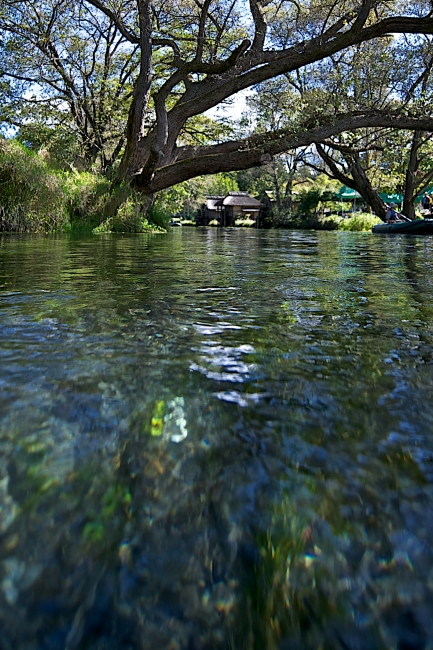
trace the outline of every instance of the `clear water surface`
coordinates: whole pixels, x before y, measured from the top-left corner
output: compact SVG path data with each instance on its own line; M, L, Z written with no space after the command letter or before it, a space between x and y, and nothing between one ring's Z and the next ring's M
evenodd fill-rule
M111 235L88 238L3 235L0 242L0 650L283 649L417 650L433 648L433 238L383 237L360 233L301 233L183 228L163 235Z

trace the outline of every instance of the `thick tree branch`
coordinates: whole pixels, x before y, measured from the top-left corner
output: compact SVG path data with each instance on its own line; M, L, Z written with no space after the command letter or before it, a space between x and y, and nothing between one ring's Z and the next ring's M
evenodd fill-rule
M331 122L311 129L299 130L295 134L289 130L281 130L273 133L256 135L244 141L232 141L209 147L188 147L180 148L177 153L176 162L157 170L149 187L152 193L196 176L245 169L269 163L274 155L297 148L308 146L342 132L367 127L388 127L407 130L433 130L433 116L418 118L407 117L385 113L367 113L363 114L340 116ZM140 174L134 180L136 186L140 189Z
M371 26L355 31L345 28L348 17L340 19L323 34L284 50L266 50L260 53L254 52L252 48L248 51L248 41L244 42L227 61L215 65L203 64L195 68L190 64L183 67L184 72L201 72L209 75L206 79L190 86L170 113L174 121L184 120L208 110L238 92L282 74L293 72L305 66L324 59L348 47L392 33L416 33L433 34L433 17L423 18L412 18L400 17L383 19ZM236 75L233 69L236 64Z
M307 65L324 59L348 47L391 34L433 34L433 17L423 18L395 17L384 19L368 27L361 29L351 29L344 31L342 26L345 21L340 20L322 35L282 51L270 50L265 51L254 63L261 67L246 70L244 74L237 79L236 92L278 75L293 71ZM338 33L335 32L338 25Z
M263 8L267 3L260 0L250 0L249 4L255 27L255 31L254 40L252 46L252 52L259 52L263 50L266 36L267 24Z
M151 0L137 0L139 11L140 43L140 70L134 86L133 100L130 107L126 131L127 144L122 162L118 172L120 179L124 173L128 174L139 167L143 168L143 173L151 177L156 162L154 153L148 152L147 159L143 160L141 156L140 144L145 136L146 115L150 97L152 82L152 35L153 17ZM153 164L149 163L151 157Z
M212 0L206 0L201 8L201 12L199 26L199 30L197 38L196 54L195 55L194 61L198 63L202 61L205 41L205 30L206 22L210 5Z
M372 8L376 3L371 0L364 0L360 8L357 13L357 17L351 29L351 33L358 33L362 30L366 23L370 14Z
M338 180L344 185L350 186L353 180L344 173L338 166L331 156L326 152L321 143L316 143L316 147L317 151L322 159L330 170L332 174L332 176Z

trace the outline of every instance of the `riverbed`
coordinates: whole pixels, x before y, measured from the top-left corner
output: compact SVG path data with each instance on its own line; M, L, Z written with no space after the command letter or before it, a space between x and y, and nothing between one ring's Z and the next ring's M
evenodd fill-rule
M369 233L230 230L184 227L163 234L82 236L0 236L0 650L208 650L433 649L433 238L408 236L380 237Z

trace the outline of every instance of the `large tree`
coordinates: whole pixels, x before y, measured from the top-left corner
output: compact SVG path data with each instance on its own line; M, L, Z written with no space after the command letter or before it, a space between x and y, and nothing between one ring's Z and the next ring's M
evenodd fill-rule
M428 7L422 16L414 16L415 7L406 6L407 15L394 16L388 5L375 2L319 4L312 2L302 6L270 1L250 0L248 14L236 15L243 3L231 2L193 1L189 3L166 2L160 7L148 0L137 2L139 32L133 32L131 23L125 24L119 12L115 14L99 0L88 0L94 6L107 13L130 39L140 44L141 65L128 120L127 145L120 169L119 179L131 180L137 189L148 194L196 175L245 168L267 162L277 153L323 139L334 133L364 126L386 126L428 128L432 123L430 117L415 117L376 110L333 115L329 121L325 114L305 124L299 119L296 128L278 129L271 133L256 134L250 138L198 147L183 146L181 140L182 130L189 119L209 109L240 91L271 78L300 68L325 58L356 44L392 33L433 32L433 19ZM167 48L166 76L163 82L153 79L152 50L155 46ZM155 124L149 131L142 128L151 106L154 110ZM186 18L182 17L187 5L189 10Z
M308 1L302 4L275 0L225 0L83 0L82 5L95 16L104 17L117 36L132 48L137 48L139 67L135 76L127 123L125 147L116 182L130 184L147 195L198 175L249 168L268 162L278 153L324 140L334 134L359 128L385 126L408 129L429 130L433 128L433 117L425 110L415 113L395 107L392 111L375 108L364 110L320 111L304 120L301 114L287 127L238 139L201 145L186 144L184 135L190 121L241 91L280 75L302 69L361 43L389 35L433 34L433 14L429 2L383 2L379 0L336 0L329 2ZM27 3L9 2L14 8ZM70 3L58 0L59 7Z
M5 0L0 12L0 77L8 81L0 108L0 120L22 131L23 139L36 145L48 145L51 138L60 138L65 142L75 137L78 150L88 167L98 162L103 171L113 164L124 145L125 127L134 80L139 67L139 47L130 43L119 31L113 20L101 12L89 8L82 0L56 0L16 2L12 0Z

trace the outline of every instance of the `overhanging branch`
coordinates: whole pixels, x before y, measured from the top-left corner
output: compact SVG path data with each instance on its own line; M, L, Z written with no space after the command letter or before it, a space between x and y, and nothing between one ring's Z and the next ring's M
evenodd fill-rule
M355 115L351 114L338 117L331 122L308 130L299 130L295 133L289 130L282 130L271 133L256 135L246 140L234 141L207 147L186 147L178 149L176 162L156 170L150 186L152 192L156 192L196 176L251 168L270 162L273 156L291 150L321 142L338 133L369 127L388 127L397 129L433 131L433 115L420 118L395 115L388 113L366 113ZM136 187L140 189L139 175L135 180Z

